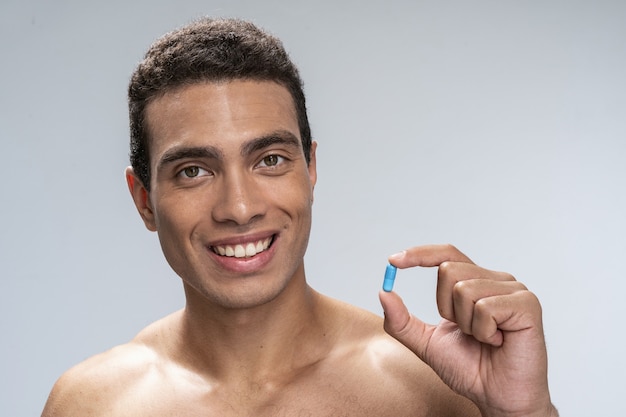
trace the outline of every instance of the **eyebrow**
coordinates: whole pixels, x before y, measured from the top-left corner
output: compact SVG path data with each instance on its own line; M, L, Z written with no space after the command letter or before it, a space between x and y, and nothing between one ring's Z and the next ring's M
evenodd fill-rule
M212 146L188 147L183 146L179 147L175 147L165 152L158 163L157 170L162 170L165 166L183 159L196 159L200 158L207 159L223 159L223 153L219 148ZM288 131L279 130L267 135L250 140L242 145L240 152L242 156L248 156L273 145L280 144L295 148L300 148L300 141L295 135Z
M205 146L203 147L176 147L165 152L159 162L157 169L161 170L164 166L183 159L194 158L199 158L222 159L222 153L218 148L211 146Z
M280 130L272 133L249 141L243 144L241 148L241 156L247 156L276 144L288 146L294 148L300 148L302 142L293 133L284 130Z

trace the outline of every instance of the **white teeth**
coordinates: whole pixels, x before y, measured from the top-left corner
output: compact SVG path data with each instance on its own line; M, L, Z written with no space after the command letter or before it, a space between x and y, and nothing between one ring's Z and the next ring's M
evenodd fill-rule
M240 258L244 257L246 256L246 252L243 246L241 245L236 245L234 250L235 254L235 257Z
M252 242L245 244L238 244L234 246L229 245L221 246L215 246L214 249L215 252L222 256L241 258L254 256L259 253L262 252L268 248L271 242L271 238L267 238L256 242Z
M245 250L245 254L248 258L249 257L256 255L257 252L255 244L251 243L248 243L246 246Z

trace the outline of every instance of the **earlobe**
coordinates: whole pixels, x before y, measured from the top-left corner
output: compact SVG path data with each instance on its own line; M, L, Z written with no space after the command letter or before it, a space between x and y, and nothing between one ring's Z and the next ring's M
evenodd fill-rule
M125 175L128 187L136 207L147 229L151 231L156 231L156 224L153 210L152 209L148 191L141 181L136 175L131 167L127 167L125 171Z

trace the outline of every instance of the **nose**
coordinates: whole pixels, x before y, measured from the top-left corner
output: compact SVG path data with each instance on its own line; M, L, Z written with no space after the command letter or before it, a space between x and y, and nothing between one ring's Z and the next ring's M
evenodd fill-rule
M213 208L212 213L214 220L221 223L233 223L237 225L246 225L264 216L267 209L267 204L266 200L263 196L262 187L258 184L247 173L231 173L227 175L224 175L220 182L221 186L216 197L216 202Z

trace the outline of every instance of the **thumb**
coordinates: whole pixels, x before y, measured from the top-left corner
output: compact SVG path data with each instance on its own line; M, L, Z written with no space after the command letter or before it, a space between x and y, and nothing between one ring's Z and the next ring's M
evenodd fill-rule
M400 297L394 292L390 292L380 291L379 298L383 308L385 317L384 324L385 331L416 354L421 359L425 361L427 347L435 327L428 325L410 313Z

